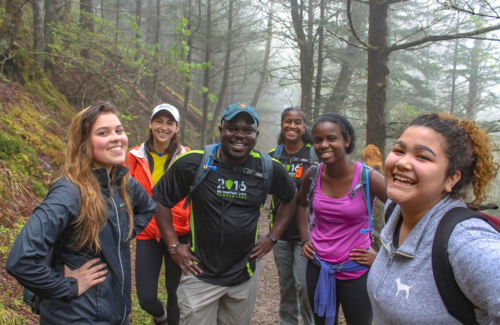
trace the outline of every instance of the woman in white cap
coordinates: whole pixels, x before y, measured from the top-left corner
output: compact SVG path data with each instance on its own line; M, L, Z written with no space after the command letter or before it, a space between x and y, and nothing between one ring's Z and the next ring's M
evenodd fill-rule
M181 270L173 261L169 250L157 228L154 216L146 229L137 237L135 276L138 299L141 307L147 312L154 317L154 324L162 324L177 325L179 321L179 311L176 292L181 276ZM179 112L174 106L167 104L162 104L154 107L149 124L150 131L149 140L130 150L127 155L128 165L131 176L138 180L150 195L153 187L176 158L190 149L180 145L178 136L179 126ZM185 199L172 209L174 227L180 242L184 244L188 243L190 230L189 225L189 208L183 209ZM157 296L159 274L163 259L165 263L165 281L168 297L166 310Z

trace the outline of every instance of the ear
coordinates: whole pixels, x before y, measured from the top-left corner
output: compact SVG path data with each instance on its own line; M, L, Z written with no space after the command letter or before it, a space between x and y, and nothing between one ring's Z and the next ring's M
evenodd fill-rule
M222 125L221 125L217 128L219 128L219 139L221 137L222 133Z
M176 127L175 132L176 134L178 132L180 128L179 123L176 123Z
M451 193L453 189L453 188L458 182L461 178L461 172L459 171L456 172L447 178L445 185L445 188L444 188L446 192Z
M349 134L348 137L345 142L345 147L348 148L351 142L351 137Z
M149 128L152 129L152 121L149 121Z

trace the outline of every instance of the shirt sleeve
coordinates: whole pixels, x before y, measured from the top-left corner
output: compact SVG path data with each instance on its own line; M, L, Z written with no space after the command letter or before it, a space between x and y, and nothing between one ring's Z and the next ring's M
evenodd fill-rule
M498 281L498 273L500 269L500 234L489 225L483 221L478 219L470 219L458 224L455 228L450 238L448 246L449 259L452 266L455 278L461 290L466 296L476 307L476 316L479 324L500 324L500 281Z
M8 272L18 280L20 284L27 288L42 298L63 298L70 299L77 296L78 290L76 279L64 277L65 275L48 266L45 258L68 224L78 216L80 211L80 193L77 186L60 181L53 185L43 202L38 205L15 241L7 259L6 267Z
M143 231L147 226L151 220L153 215L157 210L157 205L149 195L138 181L133 178L131 178L127 181L131 183L129 184L130 192L130 197L132 198L134 217L134 229L132 233L132 238L135 238L135 236Z
M153 189L153 198L163 206L171 208L187 196L195 175L197 169L203 157L203 151L195 150L194 151L190 151L179 157L170 167L167 171L157 183Z
M284 202L290 201L293 197L296 187L295 183L291 177L289 177L288 173L283 165L279 162L273 159L273 178L269 194L275 195L278 199Z

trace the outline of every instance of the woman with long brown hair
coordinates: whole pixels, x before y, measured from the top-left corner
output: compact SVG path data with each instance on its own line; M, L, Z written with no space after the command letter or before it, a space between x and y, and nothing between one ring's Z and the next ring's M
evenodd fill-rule
M65 151L66 159L61 177L54 182L43 202L37 207L14 243L7 261L7 271L23 285L42 299L40 305L40 324L129 324L128 316L131 310L131 281L130 240L144 229L156 210L156 205L138 182L127 176L127 169L123 166L128 146L128 140L113 105L105 102L100 102L79 112L72 121L68 134L68 144ZM46 258L49 252L54 256L50 262Z

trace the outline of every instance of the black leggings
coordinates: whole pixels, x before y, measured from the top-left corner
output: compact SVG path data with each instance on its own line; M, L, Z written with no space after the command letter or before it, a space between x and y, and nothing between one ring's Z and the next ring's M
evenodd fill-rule
M165 281L168 297L166 309L167 311L167 321L169 325L178 325L180 317L176 292L179 285L182 272L173 260L163 239L159 241L154 239L150 240L137 240L136 249L136 254L135 273L137 294L140 306L147 312L154 317L161 317L164 312L163 303L157 298L158 284L162 261L165 260ZM179 241L184 244L188 244L189 235L179 236Z
M347 325L371 325L373 317L372 309L367 291L367 283L368 271L363 276L352 280L336 280L336 316L335 325L338 325L338 315L340 303L342 308L346 321ZM314 295L320 272L320 267L308 261L306 269L306 274L307 290L309 301L314 312ZM325 317L321 317L314 313L315 325L325 325Z

